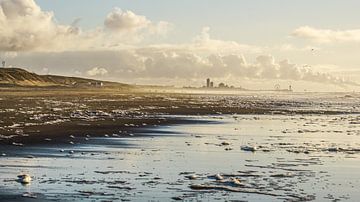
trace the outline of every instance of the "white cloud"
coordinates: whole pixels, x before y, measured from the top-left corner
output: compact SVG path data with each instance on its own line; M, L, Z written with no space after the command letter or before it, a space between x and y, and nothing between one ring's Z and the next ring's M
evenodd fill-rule
M90 76L103 76L107 74L108 72L108 70L104 68L100 67L95 67L91 69L86 72L87 75Z
M202 81L205 78L209 77L220 80L224 80L231 77L240 81L245 79L282 80L305 81L342 85L345 84L355 84L340 77L333 76L327 73L320 73L308 66L293 64L287 60L277 61L272 55L260 55L252 62L247 61L243 55L239 54L229 54L221 55L217 54L201 55L184 50L180 51L163 49L148 48L144 49L140 48L139 49L115 51L96 51L49 53L18 54L17 58L9 59L9 64L21 67L27 67L38 68L39 73L42 67L48 67L52 74L69 74L69 72L84 72L89 76L100 76L104 79L116 80L133 79L151 79L155 81L163 79L184 80L189 79Z
M152 35L163 35L167 33L167 29L171 24L164 21L156 22L152 22L144 16L137 15L131 11L123 11L116 9L109 14L105 20L104 27L99 27L91 30L83 31L78 25L79 19L77 19L70 25L63 25L56 22L53 12L44 11L36 4L34 0L0 0L0 51L61 51L78 50L109 49L122 47L126 47L132 44L141 42L143 38Z
M240 44L237 42L233 41L229 41L219 40L211 38L210 33L210 27L203 27L201 34L194 38L193 43L194 44L191 44L193 50L202 51L208 51L224 53L237 52L237 53L242 52L248 52L257 53L262 52L263 49L261 47L244 44Z
M78 26L80 19L76 19L69 25L62 25L57 22L52 12L43 11L33 0L0 0L0 26L4 29L0 29L0 51L10 51L14 52L23 51L49 51L51 52L89 50L114 50L132 48L138 46L146 37L150 37L155 35L162 36L166 35L173 26L171 23L165 21L153 22L146 17L135 13L131 11L124 11L117 7L105 17L104 26L84 31ZM193 51L199 53L219 53L223 54L234 53L261 53L266 48L251 45L243 44L233 41L228 41L213 39L210 35L210 27L204 27L200 35L195 37L191 43L185 44L159 44L149 47L162 47L170 49L185 50Z
M115 8L112 12L108 14L105 20L104 24L106 28L112 31L121 32L135 32L141 29L148 27L151 23L145 16L137 15L131 11L123 11L119 8Z
M106 38L109 41L115 42L120 41L129 42L138 42L142 41L145 37L149 37L153 35L165 36L171 28L172 24L165 21L153 22L148 19L144 16L138 15L131 11L124 11L119 8L116 8L106 16L104 23L105 31L107 35Z
M0 28L0 49L3 51L11 51L32 50L42 46L51 46L55 42L57 38L73 34L69 32L70 30L70 26L63 26L54 24L53 16L53 12L43 12L40 8L33 0L4 0L0 2Z
M292 35L296 37L307 39L309 39L316 42L322 43L326 43L347 42L360 42L360 29L344 30L319 29L307 26L302 26L304 27L300 27L293 31Z
M329 74L315 72L301 65L291 64L288 60L277 61L271 56L263 54L267 51L277 49L285 51L294 50L302 50L288 44L280 47L271 48L242 44L235 41L214 39L210 36L210 27L204 27L199 35L190 42L181 44L159 44L143 46L139 44L133 44L151 35L165 35L172 25L164 21L154 22L143 16L130 11L123 11L119 9L115 9L107 15L104 21L104 26L85 31L78 27L79 18L70 25L61 25L55 20L52 12L43 11L33 0L0 0L0 50L7 60L8 64L20 67L30 67L40 72L44 69L53 73L64 74L83 73L88 76L109 78L114 80L124 78L150 78L155 79L166 78L197 79L202 80L207 77L218 78L237 78L286 80L287 79L342 84L347 82ZM303 27L294 31L294 36L306 38L321 42L344 41L360 41L357 30L341 31L321 30L308 27ZM254 62L247 61L243 55L249 53L258 55Z
M162 49L170 51L171 50L181 52L183 51L188 52L192 52L200 54L210 54L214 53L219 54L230 54L234 53L239 54L245 53L258 54L262 53L267 48L263 47L239 43L234 41L230 41L215 39L212 38L210 34L210 27L203 27L199 35L195 36L190 43L174 44L156 44L150 45L146 48L153 49Z

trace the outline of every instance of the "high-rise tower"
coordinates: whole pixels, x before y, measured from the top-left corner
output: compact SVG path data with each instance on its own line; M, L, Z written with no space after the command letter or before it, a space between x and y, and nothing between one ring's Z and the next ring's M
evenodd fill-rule
M209 88L210 86L210 78L207 78L206 81L206 87Z

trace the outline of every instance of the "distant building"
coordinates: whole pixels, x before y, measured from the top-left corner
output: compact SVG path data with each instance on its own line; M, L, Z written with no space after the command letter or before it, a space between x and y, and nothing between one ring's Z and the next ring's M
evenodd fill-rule
M4 61L2 61L2 67L5 68L6 66L6 62Z
M274 88L275 91L288 92L293 92L292 86L290 84L288 88L281 88L280 84L277 84L274 86L275 90Z
M225 88L227 86L223 83L221 83L217 86L220 88Z
M97 81L93 81L95 82L89 82L89 85L95 87L103 87L104 86L103 82Z
M212 79L208 78L206 80L206 86L202 86L202 88L217 89L221 88L224 89L244 89L240 87L241 88L238 88L232 85L231 86L223 82L222 82L217 85L212 81L210 80Z

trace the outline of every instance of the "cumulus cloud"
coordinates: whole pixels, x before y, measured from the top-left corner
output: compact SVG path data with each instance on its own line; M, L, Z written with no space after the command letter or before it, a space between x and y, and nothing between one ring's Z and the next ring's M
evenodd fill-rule
M71 25L62 25L56 22L53 12L44 11L32 0L0 0L0 50L7 59L7 63L19 67L29 67L40 72L48 71L68 75L74 72L78 75L95 77L99 76L115 80L123 78L156 78L169 78L198 79L202 80L207 77L218 78L233 78L298 80L341 84L349 82L325 73L319 73L301 65L293 64L286 60L278 61L272 56L263 54L267 48L243 44L234 41L214 39L210 36L210 27L204 27L199 35L194 38L191 42L182 44L161 44L144 46L132 44L141 41L145 36L166 34L171 24L165 21L155 22L151 21L147 17L117 8L110 12L105 18L103 26L88 30L83 30L78 26L80 19L75 19ZM294 36L302 37L324 42L334 41L360 41L356 30L344 31L319 30L307 27L294 30ZM250 62L242 54L249 53L259 55L255 60ZM282 48L286 50L297 49L290 45Z
M83 30L78 26L80 19L76 19L69 25L63 25L58 23L55 18L53 12L44 11L36 4L34 0L0 0L0 51L6 52L33 51L47 51L51 52L93 50L111 50L132 48L142 41L147 37L166 35L173 27L171 23L164 21L154 22L142 15L139 15L131 11L116 8L105 17L103 26L88 30ZM204 27L200 35L195 37L191 43L185 44L162 44L154 45L154 47L165 47L180 50L187 50L206 53L213 52L224 53L240 53L244 52L253 53L259 53L263 51L261 47L243 44L238 43L234 41L228 41L213 39L210 35L210 27Z
M165 21L153 22L148 19L144 16L138 15L131 11L124 11L119 8L116 8L106 16L104 23L105 31L107 31L108 37L114 41L121 41L121 39L125 41L133 41L137 42L142 41L146 37L154 35L165 36L172 27L172 24Z
M0 2L0 49L3 51L11 51L32 50L45 45L50 47L56 39L71 34L70 30L71 26L54 25L53 12L43 12L40 8L33 0L4 0Z
M71 25L63 25L56 22L53 12L44 11L36 4L34 0L1 0L0 5L0 51L60 51L110 48L123 44L126 48L126 44L137 43L141 41L146 35L152 35L157 34L162 35L166 34L167 29L170 24L164 21L156 22L152 22L144 16L137 15L131 11L123 11L120 9L116 9L109 14L105 19L104 27L98 27L91 30L84 31L77 25L80 19L76 19Z
M292 35L296 37L308 39L321 43L325 43L346 42L360 42L360 29L344 30L319 29L307 26L302 26L304 27L300 27L293 31Z
M87 75L90 76L103 76L107 74L108 72L108 70L104 68L100 67L95 67L91 69L86 72Z
M190 79L202 81L205 78L209 77L223 80L230 77L241 80L246 79L281 80L308 81L320 83L343 85L347 84L358 85L342 78L333 76L327 73L320 73L308 66L294 64L286 60L277 61L272 55L260 55L253 61L248 61L242 54L230 54L222 55L218 54L200 55L193 52L159 49L139 48L139 49L115 51L93 51L52 53L49 57L49 53L43 53L21 54L16 59L10 59L10 63L19 66L31 66L35 68L49 67L52 73L65 74L69 72L81 72L86 76L102 76L102 78L114 80L133 79L151 79L154 81L161 79L178 79L183 80ZM106 69L100 67L107 67Z
M151 23L145 16L137 15L131 11L123 11L119 8L115 8L112 12L108 14L105 20L104 24L106 28L112 31L123 32L134 32L144 28L148 27Z

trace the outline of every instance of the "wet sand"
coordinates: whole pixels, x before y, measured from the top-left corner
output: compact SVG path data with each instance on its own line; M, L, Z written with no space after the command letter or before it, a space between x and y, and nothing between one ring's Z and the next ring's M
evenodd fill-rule
M162 118L161 115L190 115L233 114L346 114L359 113L360 107L357 97L350 97L346 94L272 94L246 93L239 95L170 94L151 94L147 93L92 90L79 91L75 90L40 90L32 91L28 89L16 91L0 91L0 115L4 118L0 119L0 143L11 144L15 142L23 144L43 143L45 139L52 139L63 142L68 135L84 136L89 135L101 136L129 129L134 130L161 125L180 123L187 120L175 119L171 118L167 119Z
M76 96L68 92L54 93L48 92L37 95L4 93L0 96L1 114L5 118L1 118L0 181L0 201L51 201L55 200L68 201L117 201L121 200L142 201L196 200L213 201L235 200L250 201L353 201L360 197L357 190L360 185L358 170L360 166L360 131L359 96L342 94L291 94L273 95L245 94L241 95L149 94L80 93ZM33 179L30 185L22 185L16 181L16 175L27 172Z

